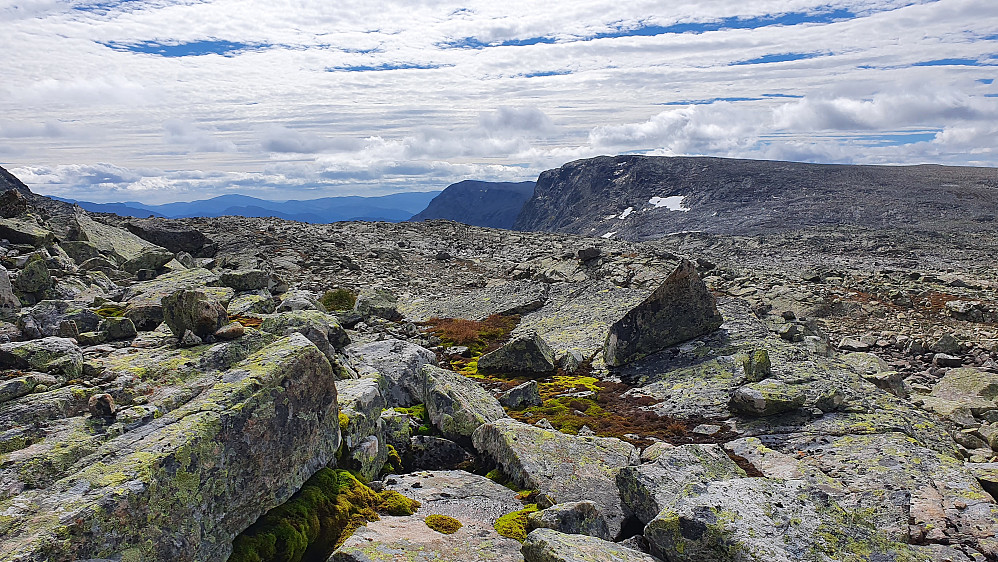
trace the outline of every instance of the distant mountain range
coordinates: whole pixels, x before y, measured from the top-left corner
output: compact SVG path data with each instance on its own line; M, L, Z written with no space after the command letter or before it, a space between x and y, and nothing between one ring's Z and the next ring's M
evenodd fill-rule
M440 191L399 193L375 197L350 196L332 197L308 200L271 201L243 195L225 195L209 199L189 202L179 202L160 205L149 205L137 202L111 203L96 203L58 198L54 199L78 205L88 211L143 218L151 216L168 218L213 217L230 215L252 217L274 217L308 223L324 223L355 220L398 222L405 221L425 208Z
M533 194L535 182L531 181L513 183L509 182L492 182L465 180L449 186L433 199L426 208L414 216L410 220L446 219L477 226L511 229L524 204Z

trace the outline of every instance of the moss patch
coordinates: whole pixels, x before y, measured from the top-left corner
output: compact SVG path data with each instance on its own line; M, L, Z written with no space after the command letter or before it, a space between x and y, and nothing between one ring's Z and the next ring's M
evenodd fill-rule
M494 522L494 527L500 535L516 540L522 543L526 540L527 533L526 528L529 514L540 510L536 504L529 504L524 509L506 514L502 516Z
M378 511L393 515L410 515L419 508L420 503L391 490L378 494L360 482L349 471L324 468L307 481L298 493L282 505L271 510L235 539L229 562L298 562L304 559L325 560L331 552L350 536L358 527L379 519Z
M349 310L354 308L357 298L356 294L346 289L341 288L333 290L326 291L319 300L328 311L339 310Z
M425 517L424 521L428 527L443 534L453 534L463 526L457 519L444 515L432 514Z

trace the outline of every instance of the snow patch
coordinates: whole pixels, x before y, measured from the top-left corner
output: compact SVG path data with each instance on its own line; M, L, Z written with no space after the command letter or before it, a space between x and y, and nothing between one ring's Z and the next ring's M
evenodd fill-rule
M602 235L601 238L608 239L612 238L617 232L618 231L613 231L611 232L606 232L608 233Z
M691 209L681 204L686 196L678 195L680 196L656 197L652 197L648 202L656 208L665 207L672 211L680 211L685 212Z
M632 207L628 207L623 211L619 217L619 219L623 219L627 218L630 214L634 212L634 208Z

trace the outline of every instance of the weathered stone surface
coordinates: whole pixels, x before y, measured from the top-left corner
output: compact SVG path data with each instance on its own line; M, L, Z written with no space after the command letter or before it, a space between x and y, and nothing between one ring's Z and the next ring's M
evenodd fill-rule
M384 394L389 405L406 407L423 402L423 379L421 372L424 365L436 363L435 355L427 349L412 343L395 339L388 339L365 344L349 346L348 352L377 371L385 384Z
M0 265L0 320L9 320L13 318L21 308L21 301L14 295L12 286L7 269Z
M178 222L155 219L131 219L124 224L125 228L133 234L149 242L163 247L174 253L185 252L197 257L210 257L214 255L216 248L209 238L200 231L177 223Z
M265 294L246 294L234 297L229 303L227 307L228 316L245 315L270 314L275 312L277 302L272 296Z
M514 387L502 393L499 398L499 401L505 408L516 409L540 405L542 401L539 391L539 386L536 380L531 380Z
M460 374L431 365L424 365L420 371L424 381L422 394L430 422L441 431L444 437L455 440L468 440L480 426L506 417L506 413L496 399L477 382Z
M484 374L497 373L548 373L555 370L554 353L548 344L536 332L530 331L515 336L500 348L496 350L481 356L478 361L478 370Z
M738 388L733 395L731 401L731 410L750 416L769 416L800 408L804 403L806 398L803 390L778 380L765 380L760 382L746 384Z
M0 551L13 560L129 559L218 560L227 558L233 537L269 509L285 501L313 473L330 461L339 445L336 393L327 359L301 335L293 335L271 345L220 376L216 383L182 406L112 440L43 489L25 490L8 500L0 500L5 516L5 533L0 539Z
M276 312L311 310L326 312L325 308L318 300L315 295L307 291L295 290L290 290L284 294L280 303L276 308Z
M625 509L646 524L656 517L660 511L670 504L689 487L713 481L744 477L746 473L734 463L719 445L692 445L675 447L664 451L653 462L623 468L616 474L616 481Z
M29 394L38 384L34 376L30 376L12 378L0 382L0 403L6 402L13 399Z
M477 288L433 300L423 299L402 299L398 304L398 310L413 321L424 321L432 317L443 318L462 318L482 320L494 314L504 315L525 314L541 308L547 302L549 286L544 283L521 279L498 283L482 288Z
M473 460L472 456L458 444L451 440L432 436L417 435L412 437L406 449L407 452L404 457L405 465L408 470L449 469L454 469L463 463Z
M337 350L345 348L350 342L349 337L334 316L316 310L298 310L281 312L266 316L260 326L261 330L279 335L285 335L295 332L303 334L318 347L331 361L336 362L335 355Z
M368 481L373 479L379 474L387 459L388 451L385 441L381 416L385 406L385 401L379 388L378 382L372 379L337 380L336 384L340 416L340 429L347 452L344 468L356 470Z
M802 481L787 481L763 478L742 478L712 482L689 488L647 525L644 531L652 553L671 562L714 560L721 561L749 560L790 561L803 559L825 560L930 560L911 549L905 542L894 540L859 518L853 516L829 498L828 494Z
M611 327L604 347L604 359L609 366L619 366L646 356L681 342L689 340L710 332L721 326L723 319L717 309L715 300L699 277L693 264L685 259L677 267L655 291Z
M97 330L102 318L92 311L84 307L81 303L59 300L43 300L30 309L23 309L17 321L18 327L26 337L31 338L60 335L60 327L64 321L71 321L75 323L78 331L84 332Z
M616 536L620 531L624 516L623 508L612 473L614 469L637 464L638 452L631 444L612 438L578 437L529 425L510 419L503 419L482 426L473 434L473 442L476 449L494 462L517 484L528 489L536 489L550 497L554 503L589 500L593 502L605 518L611 535Z
M387 489L396 491L421 502L421 506L415 515L406 517L382 516L380 521L372 522L357 530L330 558L330 562L367 562L395 560L400 557L417 562L522 562L519 542L499 535L492 526L501 515L523 508L514 492L484 477L461 471L434 471L387 477L384 482ZM440 514L456 518L463 525L455 534L447 535L432 530L422 521L428 514Z
M16 244L27 244L36 247L40 247L51 243L54 239L54 235L50 230L43 228L34 220L30 217L24 218L0 218L0 238L5 239Z
M40 293L52 287L53 281L51 274L44 261L40 259L31 260L19 273L14 282L14 287L20 291L26 293Z
M958 401L970 398L980 398L985 400L994 401L998 396L998 374L969 367L949 370L933 388L931 395L940 398Z
M100 253L96 245L86 241L75 241L67 240L65 241L60 241L59 245L67 254L72 259L78 264L82 264L88 260L99 257Z
M865 352L850 352L842 355L840 359L851 366L858 374L873 374L891 370L886 361L871 353Z
M606 521L592 502L588 501L581 501L556 504L541 511L528 514L528 529L544 528L551 529L563 533L579 535L585 535L609 541L613 538L610 534Z
M244 326L238 322L232 321L218 329L213 335L216 339L224 341L236 339L242 336L245 332Z
M213 334L220 328L228 323L228 318L223 306L203 291L185 289L176 292L162 299L164 320L174 334L180 339L188 330L202 339Z
M176 292L184 289L201 291L225 305L232 299L234 293L231 288L206 286L217 278L217 274L204 269L186 269L161 275L152 280L136 283L127 288L120 299L129 304L123 314L132 320L138 330L143 331L155 329L163 320L162 299Z
M117 263L122 264L139 257L147 251L156 250L163 251L164 249L141 238L125 230L96 221L85 212L80 209L73 218L71 228L71 239L89 242L96 246L101 253L114 259Z
M391 321L401 320L402 315L398 310L398 300L397 296L387 289L375 288L363 289L358 296L354 308L354 310L365 318L376 317Z
M82 353L74 341L70 339L51 336L31 341L0 344L0 368L9 369L28 369L62 376L68 379L77 378L82 372L83 360Z
M230 287L238 292L249 291L257 291L263 289L272 290L282 286L287 286L284 282L269 272L257 269L250 269L248 270L239 270L222 272L219 277L218 283L224 286Z
M131 273L136 273L142 270L149 270L154 271L160 269L173 259L174 255L169 251L163 248L157 247L149 247L144 249L122 264L122 269Z
M587 536L561 533L550 529L542 528L531 531L521 549L525 562L659 562L653 556L609 541Z
M7 218L15 217L26 212L28 208L28 202L22 193L16 189L6 189L0 195L0 217ZM8 186L4 185L5 188Z
M750 382L759 382L771 376L772 372L772 364L767 350L763 349L757 349L749 352L746 357L742 360L742 364L746 380Z
M130 319L122 317L110 317L104 319L100 326L100 331L104 333L110 341L132 338L138 334L134 324Z

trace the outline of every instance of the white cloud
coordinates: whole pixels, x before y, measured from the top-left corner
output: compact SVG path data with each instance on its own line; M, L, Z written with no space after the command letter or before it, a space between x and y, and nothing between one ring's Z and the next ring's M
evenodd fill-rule
M837 162L909 163L930 162L998 165L994 138L998 109L996 64L998 27L998 3L981 0L677 0L508 2L343 2L333 9L318 0L82 3L30 0L0 7L0 50L6 58L0 96L0 150L5 165L26 172L33 187L82 199L133 195L162 200L238 190L274 196L439 188L459 179L528 179L547 168L602 153L695 154ZM172 45L225 40L237 53L176 57L128 51L126 46ZM689 24L692 32L628 36L625 30ZM802 60L741 65L731 63L796 53L816 55ZM857 14L833 22L822 14ZM696 25L724 20L730 28ZM776 19L794 13L801 24ZM329 72L345 68L390 70ZM960 63L921 65L942 59ZM751 21L784 24L746 26Z

